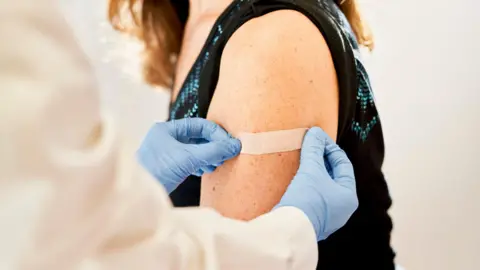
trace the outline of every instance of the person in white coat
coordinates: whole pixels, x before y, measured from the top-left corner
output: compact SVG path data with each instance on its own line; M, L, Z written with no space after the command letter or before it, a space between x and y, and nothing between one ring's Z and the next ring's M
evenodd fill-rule
M190 119L154 124L137 153L146 171L136 161L131 148L118 132L114 121L100 108L99 95L91 69L62 17L57 11L54 2L47 0L0 1L0 173L0 269L52 270L161 269L230 269L314 269L317 261L316 241L324 239L344 225L358 205L352 166L345 154L319 127L310 129L304 139L299 170L279 204L269 213L247 222L228 219L207 208L172 208L166 192L172 192L189 174L200 174L213 170L224 161L238 155L242 145L217 125L204 119Z

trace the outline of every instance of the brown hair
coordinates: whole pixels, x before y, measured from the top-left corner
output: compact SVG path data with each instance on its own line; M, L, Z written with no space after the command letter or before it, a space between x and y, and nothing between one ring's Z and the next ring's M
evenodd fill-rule
M108 17L115 30L129 34L139 39L144 44L144 76L147 83L157 86L166 87L171 87L175 66L176 57L180 51L183 34L183 28L175 10L172 6L170 0L110 0L109 4ZM373 38L369 29L362 20L358 5L357 0L335 0L349 21L360 45L373 49Z

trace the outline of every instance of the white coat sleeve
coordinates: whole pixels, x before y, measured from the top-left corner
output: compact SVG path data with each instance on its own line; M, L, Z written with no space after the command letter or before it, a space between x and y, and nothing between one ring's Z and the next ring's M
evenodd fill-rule
M53 2L46 0L0 1L0 161L0 261L0 269L52 270L57 269L93 270L152 269L243 270L264 269L314 269L317 261L317 250L314 231L307 218L300 210L293 208L281 208L249 222L230 220L209 209L193 208L173 209L165 190L135 162L132 150L119 135L113 121L100 109L99 95L91 69L61 16L54 8Z

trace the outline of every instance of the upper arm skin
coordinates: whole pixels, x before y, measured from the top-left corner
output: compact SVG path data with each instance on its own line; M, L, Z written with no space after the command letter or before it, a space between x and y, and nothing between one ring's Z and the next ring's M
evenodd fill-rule
M250 21L237 30L226 45L222 58L218 84L208 112L207 118L221 125L233 135L243 132L261 132L305 127L320 126L335 140L338 122L338 87L335 69L327 44L317 27L306 17L296 11L285 10L273 12ZM254 156L242 154L238 157L227 162L213 173L202 178L201 205L213 207L225 216L240 219L249 220L269 211L278 203L299 167L299 151Z

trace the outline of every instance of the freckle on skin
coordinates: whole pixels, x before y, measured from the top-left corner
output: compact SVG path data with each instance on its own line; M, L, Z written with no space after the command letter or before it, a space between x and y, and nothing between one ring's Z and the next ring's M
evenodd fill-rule
M213 185L212 191L215 191L216 189L215 185L214 187Z

